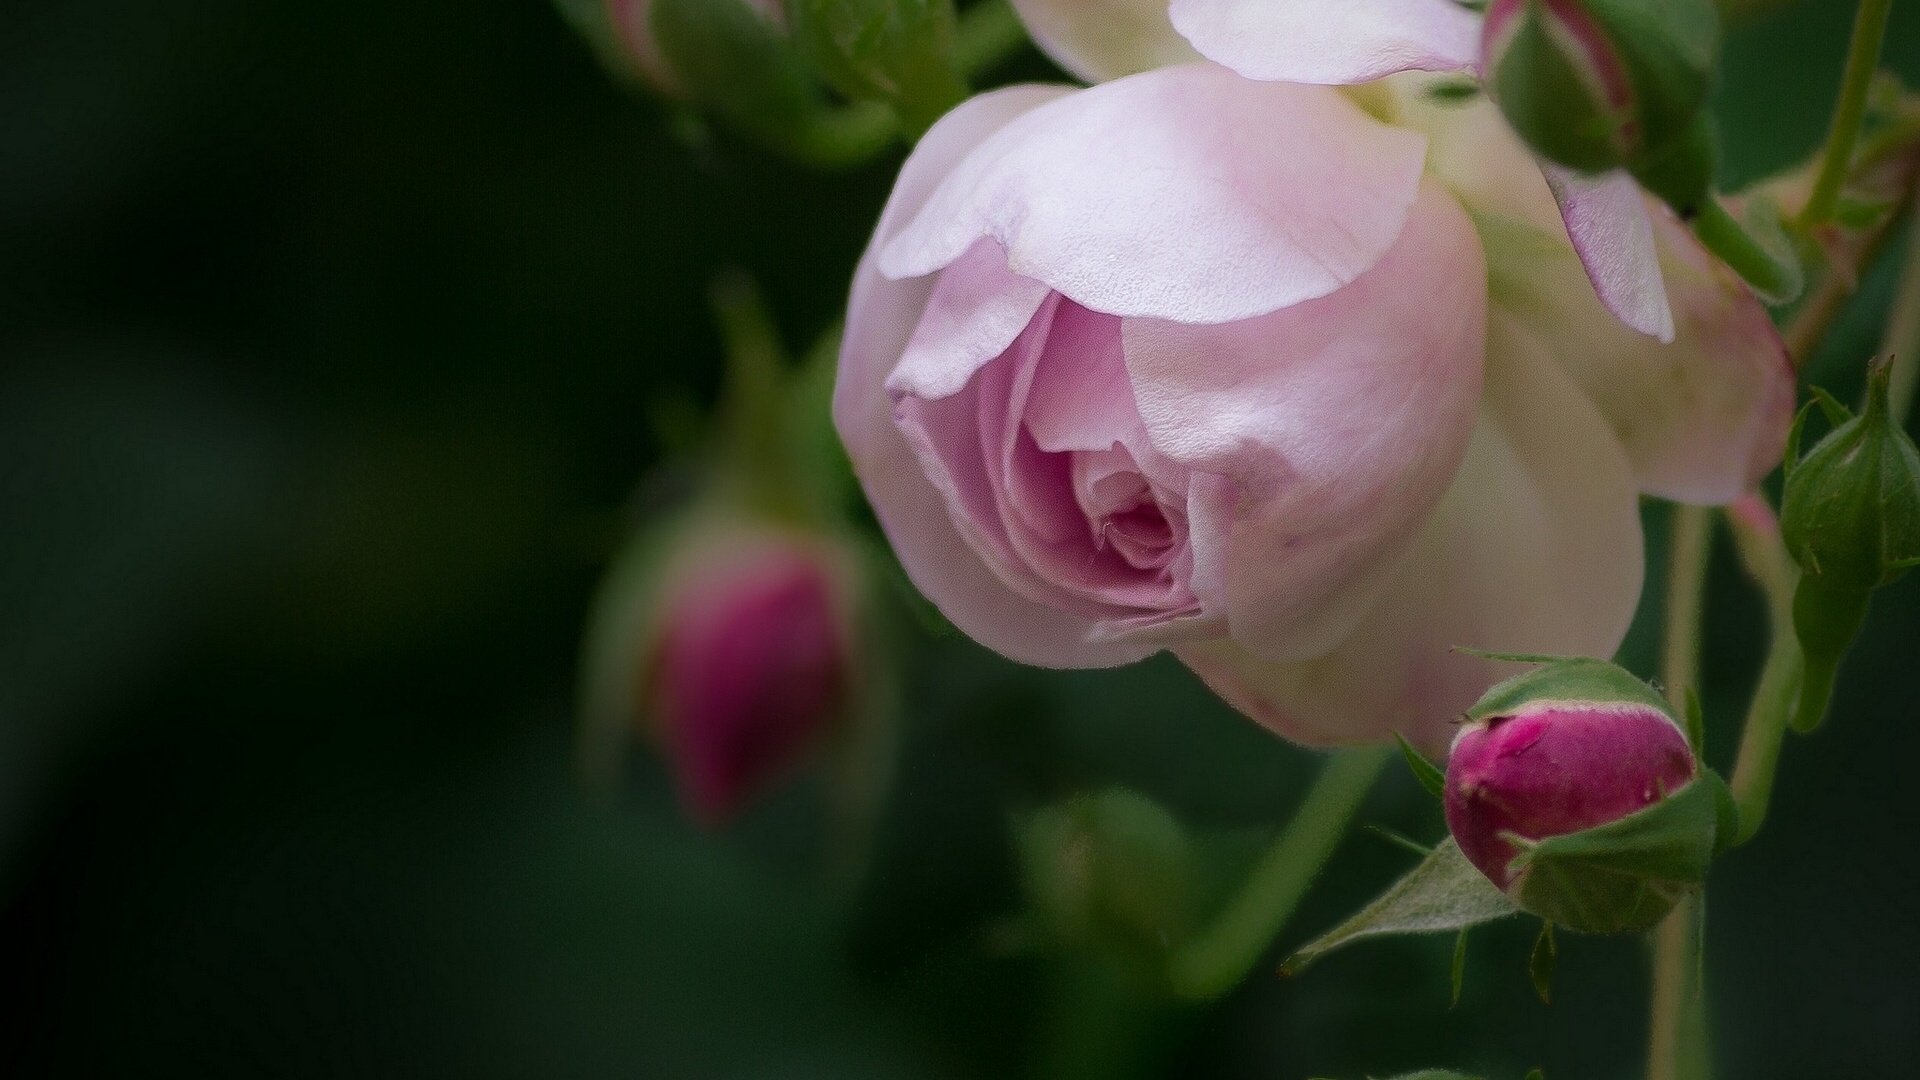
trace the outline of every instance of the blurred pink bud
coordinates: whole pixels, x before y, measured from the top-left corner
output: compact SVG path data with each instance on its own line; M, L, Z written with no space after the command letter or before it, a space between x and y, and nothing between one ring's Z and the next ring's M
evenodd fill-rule
M682 87L657 38L652 25L653 0L599 0L604 4L606 25L612 29L613 43L621 57L655 90L665 94L680 95ZM775 25L784 28L786 24L785 0L742 0L746 5Z
M809 538L771 533L701 552L675 567L663 588L658 630L643 669L643 709L672 761L685 806L703 823L719 824L799 765L843 717L854 692L851 617L845 572L835 550Z
M1695 758L1683 730L1667 713L1646 703L1631 701L1565 701L1543 700L1510 713L1473 720L1457 737L1446 770L1445 814L1450 829L1465 856L1498 886L1509 891L1516 885L1510 866L1519 851L1506 834L1536 841L1601 826L1640 811L1686 787L1696 776Z

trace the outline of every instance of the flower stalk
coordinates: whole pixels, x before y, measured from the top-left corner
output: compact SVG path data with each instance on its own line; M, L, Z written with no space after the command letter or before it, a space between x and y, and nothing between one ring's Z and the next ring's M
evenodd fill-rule
M1168 980L1176 995L1193 1000L1209 1000L1229 991L1251 969L1289 919L1343 834L1364 798L1395 751L1387 748L1346 750L1329 759L1295 813L1215 919L1170 957Z
M1838 100L1823 151L1821 166L1812 192L1797 222L1803 230L1810 230L1832 220L1853 162L1853 154L1867 111L1870 91L1877 69L1892 0L1862 0L1857 11Z

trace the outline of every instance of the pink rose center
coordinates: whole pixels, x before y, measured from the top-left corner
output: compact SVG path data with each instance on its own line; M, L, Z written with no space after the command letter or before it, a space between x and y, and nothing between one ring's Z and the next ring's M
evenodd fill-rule
M1188 506L1192 472L1154 449L1140 414L1127 369L1118 317L1096 313L1056 294L1048 297L1010 347L979 367L960 391L938 399L904 396L896 407L896 418L968 543L1008 585L1033 599L1092 618L1116 630L1194 614L1198 609L1191 582L1194 561Z

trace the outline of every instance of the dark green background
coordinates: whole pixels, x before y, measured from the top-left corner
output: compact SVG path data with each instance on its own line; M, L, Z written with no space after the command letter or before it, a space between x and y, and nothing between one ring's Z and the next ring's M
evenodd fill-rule
M724 139L690 151L655 107L612 87L554 12L538 2L102 0L13 7L0 34L0 988L0 1069L11 1075L716 1077L1011 1076L1058 1026L1056 966L991 949L991 926L1016 906L1005 836L1010 807L1084 786L1120 781L1161 799L1198 827L1260 828L1283 819L1314 761L1227 712L1168 661L1104 675L1021 671L954 637L906 648L904 749L869 881L850 902L816 886L817 791L802 783L717 838L684 827L653 764L612 807L581 799L567 777L572 664L586 598L658 447L649 433L650 400L713 393L718 357L702 294L717 268L749 268L797 342L830 323L895 161L842 177L807 176ZM1710 979L1723 1075L1744 1080L1906 1076L1920 1057L1920 859L1912 841L1920 584L1885 593L1820 736L1791 741L1767 832L1718 871L1711 899ZM1565 939L1556 1003L1533 1001L1523 971L1529 931L1516 924L1478 938L1464 1003L1447 1010L1448 940L1356 947L1290 983L1261 973L1215 1011L1150 1019L1122 1001L1096 1008L1096 1026L1141 1074L1295 1079L1454 1064L1510 1077L1537 1063L1555 1080L1636 1076L1644 1037L1644 955L1633 942ZM1731 174L1748 179L1805 155L1818 140L1839 68L1850 4L1810 0L1734 36L1722 95ZM1735 715L1764 634L1758 606L1723 557L1714 587L1707 672L1709 708ZM1393 847L1356 833L1285 940L1327 924L1405 865ZM1818 370L1840 390L1871 347L1889 287L1882 268ZM1366 817L1434 837L1438 814L1399 769L1368 802ZM1897 11L1889 61L1920 78L1920 11ZM1650 652L1643 627L1627 653L1642 668Z

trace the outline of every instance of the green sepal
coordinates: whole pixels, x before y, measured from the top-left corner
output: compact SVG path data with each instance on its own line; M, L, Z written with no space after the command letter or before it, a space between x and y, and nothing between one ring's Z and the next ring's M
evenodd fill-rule
M1529 979L1542 1004L1551 1004L1552 981L1557 967L1557 945L1554 938L1552 921L1543 921L1529 958Z
M1568 702L1632 703L1645 705L1679 722L1665 698L1627 670L1607 661L1587 658L1555 659L1534 671L1524 673L1495 685L1465 714L1467 721L1474 722L1513 715L1524 707L1543 701Z
M1729 786L1719 773L1703 766L1695 782L1706 785L1715 800L1715 828L1712 854L1716 857L1737 844L1741 832L1739 805Z
M815 82L784 32L743 0L654 0L650 20L659 48L693 100L722 117L734 129L782 152L797 152L800 135L824 105Z
M1685 730L1689 744L1696 758L1702 758L1705 750L1705 721L1703 705L1696 690L1689 686L1684 689L1684 707Z
M1519 909L1468 861L1450 837L1436 846L1431 854L1369 904L1337 926L1295 951L1281 967L1284 974L1297 974L1326 953L1369 937L1406 934L1423 934L1464 929L1517 913Z
M1395 731L1394 736L1405 760L1415 777L1426 790L1437 799L1443 799L1445 794L1445 773L1423 756L1399 733Z
M1463 993L1468 941L1470 928L1462 928L1457 934L1450 967L1450 1008L1457 1007Z
M1534 841L1508 833L1504 837L1520 851L1510 866L1513 894L1522 908L1576 932L1601 934L1637 932L1652 928L1683 896L1704 882L1713 857L1721 812L1716 786L1704 769L1698 778L1642 810L1596 828Z
M832 87L853 100L883 101L892 107L912 131L923 131L965 96L966 86L955 61L954 44L956 19L952 0L789 0L788 8L797 40Z

